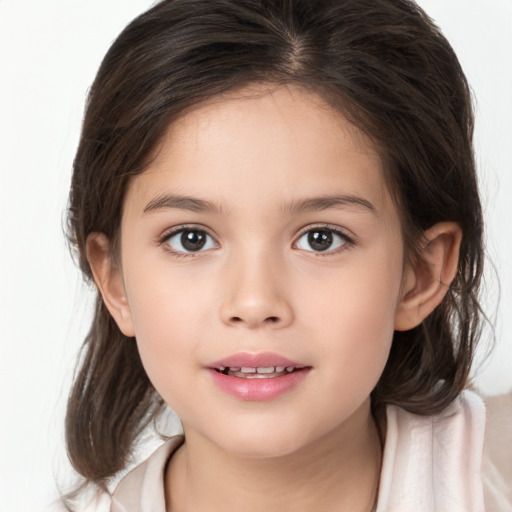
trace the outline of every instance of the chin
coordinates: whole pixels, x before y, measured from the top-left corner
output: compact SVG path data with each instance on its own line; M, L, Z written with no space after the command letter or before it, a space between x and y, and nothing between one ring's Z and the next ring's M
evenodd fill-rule
M285 457L299 451L306 445L314 440L309 438L306 432L297 430L297 425L293 428L282 428L286 425L280 425L277 429L275 425L269 425L262 428L260 424L257 428L240 428L226 429L223 433L223 437L221 440L216 434L211 440L222 450L237 456L246 458L263 459Z

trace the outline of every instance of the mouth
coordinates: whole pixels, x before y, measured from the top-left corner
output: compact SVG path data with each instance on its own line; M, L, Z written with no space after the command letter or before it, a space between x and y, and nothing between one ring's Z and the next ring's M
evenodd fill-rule
M208 365L210 369L214 370L222 375L245 379L270 379L282 377L311 367L305 365L287 358L279 354L267 351L265 352L255 353L241 352L224 358Z
M248 366L246 367L227 367L221 366L218 368L214 368L214 370L223 375L246 379L269 379L278 378L304 369L304 367L286 366L275 366L253 367Z
M241 400L258 401L274 400L300 386L307 377L312 367L287 358L279 354L268 352L251 353L247 352L238 352L206 366L213 379L215 386L222 391Z
M278 354L270 352L253 353L241 352L224 358L208 365L207 368L211 374L214 384L222 391L239 399L250 401L262 401L275 399L286 393L290 392L306 379L312 367L289 359Z

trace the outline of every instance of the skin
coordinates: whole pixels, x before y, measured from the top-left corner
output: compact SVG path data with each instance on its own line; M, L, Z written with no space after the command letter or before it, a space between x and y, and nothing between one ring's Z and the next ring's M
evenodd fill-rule
M370 411L370 395L386 364L394 329L408 329L419 323L441 300L456 269L460 231L453 223L441 223L427 232L422 265L405 266L400 217L388 191L377 149L362 133L312 93L290 86L246 89L193 109L169 127L146 171L133 179L126 195L121 228L120 264L110 258L108 239L97 233L89 236L88 251L95 278L106 303L124 334L136 337L143 365L158 392L182 420L186 442L168 464L165 482L168 511L273 510L369 511L375 501L382 454L378 431ZM213 385L207 364L241 351L256 353L270 350L312 368L304 380L283 395L268 401L247 401L228 395ZM169 233L185 225L209 234L204 250L185 253L179 235L169 238ZM316 228L338 230L331 250L315 251L304 234ZM206 201L215 208L195 212L182 201L177 207L161 201L163 195L184 196ZM345 200L318 208L298 208L305 200L337 196Z

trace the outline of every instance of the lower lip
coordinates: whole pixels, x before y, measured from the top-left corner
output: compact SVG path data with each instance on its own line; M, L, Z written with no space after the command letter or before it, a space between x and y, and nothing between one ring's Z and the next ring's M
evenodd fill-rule
M304 368L278 377L268 378L241 378L222 374L213 369L209 369L214 382L220 389L228 394L243 400L254 401L262 401L274 399L287 392L299 384L306 377L309 372L310 368Z

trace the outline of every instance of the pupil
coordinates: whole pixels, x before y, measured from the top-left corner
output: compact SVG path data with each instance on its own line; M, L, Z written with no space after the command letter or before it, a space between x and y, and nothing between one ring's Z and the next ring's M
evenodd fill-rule
M184 231L181 236L181 241L182 245L186 250L191 251L197 251L201 249L205 245L206 239L205 234L198 231Z
M308 242L311 248L317 251L324 251L330 248L333 242L333 237L331 232L327 231L322 231L318 230L316 231L311 231L308 235Z

